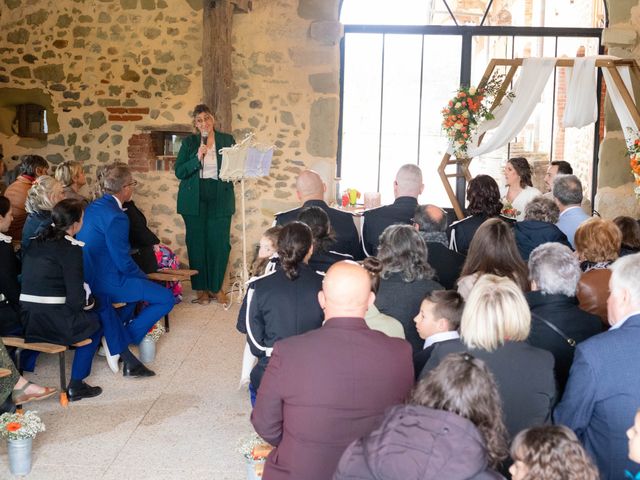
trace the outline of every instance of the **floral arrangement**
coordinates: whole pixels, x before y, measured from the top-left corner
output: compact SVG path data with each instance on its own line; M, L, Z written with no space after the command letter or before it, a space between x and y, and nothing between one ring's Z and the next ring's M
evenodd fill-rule
M449 101L447 106L442 111L442 128L450 142L457 158L465 158L468 143L481 121L495 118L489 109L503 82L504 74L495 74L483 85L479 87L460 87L454 97ZM513 98L514 94L509 92L504 95L508 98Z
M503 207L501 211L501 214L508 217L512 218L516 218L521 212L514 208L512 204L508 200L504 199L503 200Z
M273 448L270 444L266 443L261 437L254 433L249 437L239 443L238 450L246 460L264 461Z
M45 425L37 414L37 412L31 411L27 411L23 414L15 413L5 413L0 416L0 436L11 440L15 440L33 438L39 433L45 431Z
M354 206L359 198L361 197L361 193L357 189L353 188L349 188L343 192L342 199L342 206L345 207L348 205Z
M155 324L154 324L146 335L149 338L155 342L157 342L162 335L166 332L165 328L159 321Z
M635 185L634 191L638 199L640 199L640 133L636 131L633 131L633 134L636 138L632 142L628 142L627 147L628 153L630 157L630 166L635 178Z

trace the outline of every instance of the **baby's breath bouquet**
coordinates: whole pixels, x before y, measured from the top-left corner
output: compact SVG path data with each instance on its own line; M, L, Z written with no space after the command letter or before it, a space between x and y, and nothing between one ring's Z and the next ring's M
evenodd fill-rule
M157 342L162 335L166 332L165 328L159 321L155 324L154 324L146 335L149 338L155 342Z
M45 425L37 414L37 412L31 411L27 411L23 414L15 413L5 413L0 416L0 436L7 439L14 440L33 438L39 433L45 431Z

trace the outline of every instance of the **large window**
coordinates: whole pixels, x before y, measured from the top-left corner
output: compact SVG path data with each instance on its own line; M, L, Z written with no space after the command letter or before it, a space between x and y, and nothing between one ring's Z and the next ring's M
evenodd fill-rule
M419 201L451 206L436 171L447 146L440 127L440 111L460 84L478 84L490 58L596 55L600 52L600 28L604 23L603 1L595 0L494 0L485 1L457 0L399 0L392 2L377 0L344 0L341 21L345 23L342 116L338 171L342 187L355 187L362 191L381 191L383 203L393 202L393 179L398 167L405 163L417 163L424 171L426 189ZM471 167L472 174L487 173L503 184L502 169L508 157L519 155L527 157L534 168L536 186L543 189L543 175L550 160L568 160L586 185L589 195L594 171L597 124L578 129L561 127L570 69L556 69L542 96L541 102L525 127L506 147L473 160ZM464 202L464 181L451 179L459 201Z

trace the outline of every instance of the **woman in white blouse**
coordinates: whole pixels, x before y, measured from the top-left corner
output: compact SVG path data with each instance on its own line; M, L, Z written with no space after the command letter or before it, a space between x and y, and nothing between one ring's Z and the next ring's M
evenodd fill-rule
M524 220L524 213L526 205L535 197L541 195L540 191L532 186L532 173L531 168L527 160L523 157L515 157L508 160L504 170L507 189L502 201L505 205L510 204L515 211L515 219L519 221Z

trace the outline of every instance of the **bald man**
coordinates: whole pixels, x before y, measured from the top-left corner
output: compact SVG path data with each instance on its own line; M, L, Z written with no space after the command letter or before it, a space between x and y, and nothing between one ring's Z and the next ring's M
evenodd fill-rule
M395 224L412 224L412 217L418 204L417 199L424 189L423 179L421 170L416 164L404 164L398 171L394 183L394 192L395 200L393 204L365 211L362 229L362 245L366 256L376 256L380 236L386 227Z
M413 385L411 346L404 340L388 337L382 333L368 328L363 317L376 296L371 292L369 273L355 262L343 261L335 264L328 270L318 297L325 314L325 324L319 329L277 342L261 384L251 419L257 434L276 447L267 460L264 473L264 480L330 480L345 449L353 441L377 427L386 408L402 402Z
M359 235L354 223L353 217L350 213L330 207L324 200L326 186L319 174L312 170L306 170L300 173L296 181L296 191L298 199L302 202L302 206L288 211L280 212L275 215L275 225L284 225L296 220L301 210L307 207L316 206L323 209L329 217L331 226L336 235L336 241L329 249L338 253L351 255L356 260L364 258L360 244Z

